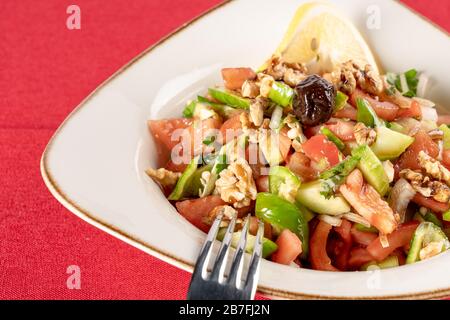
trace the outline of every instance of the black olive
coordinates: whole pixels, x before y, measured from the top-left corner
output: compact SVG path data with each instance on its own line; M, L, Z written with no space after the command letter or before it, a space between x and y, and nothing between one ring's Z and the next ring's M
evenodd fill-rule
M294 112L296 116L303 125L310 126L315 126L326 122L330 119L334 109L336 92L334 86L323 78L317 75L311 75L302 81L295 87L296 95L294 98L293 105Z

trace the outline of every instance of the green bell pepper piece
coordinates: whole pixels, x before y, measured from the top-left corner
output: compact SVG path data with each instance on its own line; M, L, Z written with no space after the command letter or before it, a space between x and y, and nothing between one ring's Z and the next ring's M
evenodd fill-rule
M285 229L288 229L296 234L302 242L302 252L301 257L305 259L308 257L309 243L309 230L307 221L298 207L286 200L276 195L269 193L258 193L256 200L255 211L256 216L263 221L270 224L277 230L281 231Z
M365 232L374 233L378 234L380 232L375 227L371 226L372 227L367 227L359 223L357 223L356 222L355 227L358 231Z
M361 268L361 271L368 271L370 266L376 266L380 269L386 269L396 267L400 266L399 265L398 257L396 256L392 256L388 257L384 260L380 262L372 261L363 265Z
M269 175L269 188L270 192L274 194L279 195L279 189L282 183L286 183L288 181L292 186L298 190L298 186L299 188L301 183L299 178L286 167L280 166L275 166L270 168Z
M445 150L450 149L450 128L444 124L442 124L439 128L444 134L443 143L443 147Z
M345 148L346 147L343 141L338 138L330 129L324 126L320 130L322 134L324 134L327 138L327 139L334 143L340 151L343 151Z
M445 233L437 226L431 222L423 222L416 228L415 232L411 241L410 249L407 256L406 264L410 264L416 262L420 260L420 250L432 242L443 241L443 251L444 251L450 248L450 243Z
M292 88L285 84L281 82L274 81L268 95L268 98L277 104L283 107L285 107L291 105L295 94L295 92Z
M262 257L265 258L269 257L273 253L278 249L278 245L274 242L267 238L263 237L262 242ZM248 253L252 253L256 239L256 236L247 233L247 241L245 251ZM242 231L237 231L232 234L231 245L233 248L237 248ZM217 240L223 241L225 234L227 228L222 228L218 231Z
M347 103L349 97L345 94L340 91L337 91L335 99L335 105L334 110L337 111L338 111L344 108Z
M357 98L356 105L357 103L357 121L360 122L364 123L366 126L371 127L377 127L384 126L384 123L380 120L375 112L367 100L361 98Z
M442 217L444 221L450 222L450 210L442 214Z
M424 217L425 221L427 221L433 223L437 226L441 228L443 227L443 224L435 214L431 212L427 212Z
M196 156L198 157L193 158L179 179L174 189L167 199L172 200L179 200L188 195L190 190L189 187L195 173L196 173L200 157L201 156Z
M222 103L235 108L248 110L250 105L250 101L247 99L238 96L232 93L222 90L213 88L209 88L208 91L211 96L218 101Z

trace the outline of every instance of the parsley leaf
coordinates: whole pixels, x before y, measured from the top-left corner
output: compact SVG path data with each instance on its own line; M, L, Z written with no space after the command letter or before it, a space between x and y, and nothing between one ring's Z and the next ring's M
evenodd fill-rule
M322 189L320 193L322 195L327 199L331 198L334 194L339 186L343 183L348 175L354 170L358 163L361 157L353 156L349 156L338 164L330 169L326 170L320 175L320 179L322 179Z
M203 145L204 144L208 146L210 145L215 141L216 137L217 136L210 136L206 137L203 141Z
M416 96L417 92L418 78L418 73L416 69L410 69L404 73L405 78L408 86L408 91L403 93L403 96L411 98ZM386 78L387 82L392 86L387 89L387 93L391 95L395 93L395 90L398 90L400 92L404 92L401 84L400 75L393 73L387 73Z

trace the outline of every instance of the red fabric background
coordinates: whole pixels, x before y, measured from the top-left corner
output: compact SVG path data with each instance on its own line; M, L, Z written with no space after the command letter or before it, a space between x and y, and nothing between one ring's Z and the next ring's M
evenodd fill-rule
M134 56L180 25L216 4L220 0L135 0L131 1L111 0L49 0L45 1L25 0L0 0L0 299L185 299L190 275L156 259L98 230L71 214L52 197L43 184L39 170L39 160L45 146L54 131L71 110L91 91ZM449 0L404 0L408 4L450 31ZM82 30L70 31L65 27L67 6L74 3L82 8ZM68 290L66 268L70 265L80 265L82 278L81 290Z

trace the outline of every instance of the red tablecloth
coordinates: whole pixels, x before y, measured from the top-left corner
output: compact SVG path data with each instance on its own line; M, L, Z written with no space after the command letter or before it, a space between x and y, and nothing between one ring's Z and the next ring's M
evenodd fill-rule
M45 1L25 0L0 0L0 299L182 299L186 296L189 274L148 255L87 224L62 207L48 192L42 181L39 169L40 156L51 135L71 110L90 92L126 62L175 28L216 4L220 0L134 0L130 1L112 0L49 0ZM418 10L446 29L450 30L449 0L404 0L412 7ZM82 30L70 32L66 27L66 9L72 2L80 6L82 15ZM81 290L69 290L66 285L68 265L78 265L81 269Z

